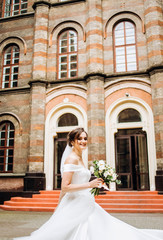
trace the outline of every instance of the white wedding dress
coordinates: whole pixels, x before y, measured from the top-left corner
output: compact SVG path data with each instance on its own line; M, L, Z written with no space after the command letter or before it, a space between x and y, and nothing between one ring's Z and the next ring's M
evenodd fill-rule
M105 240L158 240L163 239L163 230L144 230L138 229L127 224L113 217L106 212L95 202L94 197L90 194L90 189L89 189L79 191L65 194L57 208L54 213L48 221L40 228L34 232L29 236L25 237L15 238L15 240L100 240L98 239ZM91 175L89 170L88 170L82 166L70 164L65 164L63 171L66 172L74 172L72 179L72 183L77 184L81 184L89 181Z

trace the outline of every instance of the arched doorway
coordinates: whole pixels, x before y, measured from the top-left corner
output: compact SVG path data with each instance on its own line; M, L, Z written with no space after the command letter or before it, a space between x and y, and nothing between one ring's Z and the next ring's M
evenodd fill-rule
M117 186L117 190L149 190L149 178L148 161L147 140L146 136L146 132L140 128L136 129L118 129L118 131L115 135L115 143L116 165L116 171L119 176L120 181L121 179L121 184ZM129 108L120 112L118 116L118 123L141 122L141 117L140 113L136 110L131 108Z
M60 168L61 158L65 148L67 144L67 136L68 132L65 132L66 129L63 130L62 128L71 127L73 128L78 126L78 120L76 116L74 114L70 113L66 113L62 115L61 115L58 120L57 123L57 134L54 139L54 174L53 189L60 189L61 185L61 179Z
M142 100L137 98L131 97L127 99L125 97L118 100L111 105L110 106L106 114L106 147L107 163L115 168L120 177L122 181L122 185L116 186L115 184L111 184L110 190L155 190L156 157L154 135L154 131L153 114L151 108Z
M60 189L61 178L60 175L60 165L61 157L67 142L67 135L70 131L76 127L84 127L87 131L87 116L85 111L77 104L68 102L69 103L61 103L51 109L51 110L47 116L45 126L45 144L44 148L45 150L44 167L44 171L46 175L46 190ZM88 157L87 156L87 150L85 153L85 161L86 159L85 165L87 166Z

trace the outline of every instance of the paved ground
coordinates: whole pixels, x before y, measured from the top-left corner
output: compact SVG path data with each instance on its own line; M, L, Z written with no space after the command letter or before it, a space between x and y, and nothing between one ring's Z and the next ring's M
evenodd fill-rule
M15 237L24 236L28 235L32 232L37 229L45 222L49 219L52 214L53 213L41 212L26 212L10 211L6 211L0 210L0 240L10 240ZM113 216L117 217L117 218L126 222L133 226L140 228L145 228L162 229L163 231L163 214L130 214L117 213L115 214L110 214Z

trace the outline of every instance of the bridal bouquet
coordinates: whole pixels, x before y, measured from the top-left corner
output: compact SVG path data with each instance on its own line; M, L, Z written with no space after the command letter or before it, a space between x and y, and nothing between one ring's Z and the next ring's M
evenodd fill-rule
M99 191L102 186L105 190L109 190L108 186L110 182L114 182L118 184L119 184L122 182L116 178L119 176L115 173L115 170L108 165L106 164L104 160L98 160L100 161L95 160L94 162L93 160L93 166L90 167L90 170L92 174L98 178L102 178L104 181L105 182L98 187L100 188L93 188L91 191L91 193L95 196L99 195Z

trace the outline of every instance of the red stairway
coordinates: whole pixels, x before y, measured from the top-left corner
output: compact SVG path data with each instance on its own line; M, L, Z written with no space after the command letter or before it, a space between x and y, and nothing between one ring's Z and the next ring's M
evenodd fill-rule
M100 195L96 198L96 202L108 212L113 213L163 213L163 195L159 195L157 191L146 191L142 192L138 191L116 191L114 192L108 192L104 195ZM0 205L0 208L5 210L22 211L28 211L53 212L57 205L59 197L60 191L40 191L40 194L35 194L31 197L33 198L12 197L10 201L4 201L4 205Z

